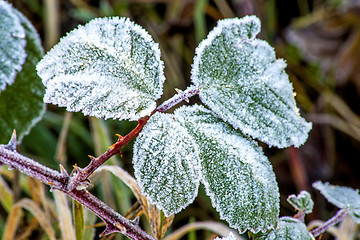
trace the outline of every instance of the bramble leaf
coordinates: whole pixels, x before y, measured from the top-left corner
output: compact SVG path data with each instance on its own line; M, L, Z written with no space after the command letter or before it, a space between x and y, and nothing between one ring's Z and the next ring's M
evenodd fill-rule
M190 107L181 107L174 112L177 121L188 130L195 140L199 147L201 172L203 182L207 193L210 197L213 205L220 214L221 218L227 220L231 226L242 232L249 230L253 232L264 231L274 228L277 222L279 211L279 197L278 188L274 173L268 159L264 156L261 148L257 145L255 141L245 136L226 123L212 115L210 111L198 105Z
M307 229L305 224L299 220L294 218L288 217L283 217L279 219L279 222L277 228L269 234L268 235L265 239L266 240L315 240L315 239L312 235Z
M112 17L114 18L102 18L94 19L84 26L80 26L68 34L51 50L46 54L37 67L38 73L46 87L44 101L66 107L68 111L80 111L84 114L102 118L137 120L151 113L156 107L155 101L161 96L164 79L163 63L160 59L160 49L147 32L138 25L125 18Z
M4 90L8 85L12 85L18 72L20 72L25 61L26 58L25 45L26 47L25 30L21 23L19 18L13 11L13 7L7 2L0 0L0 11L1 15L0 20L0 92Z
M303 212L306 214L311 213L314 205L314 203L311 198L311 196L308 192L303 190L296 196L293 194L289 196L288 196L287 200L295 209Z
M218 25L211 31L206 39L200 43L196 50L192 72L192 82L200 88L199 94L201 101L226 122L245 133L264 142L281 148L293 145L297 147L303 144L307 138L311 125L301 118L293 97L293 88L284 69L286 65L284 61L276 59L274 49L263 40L255 39L260 30L260 20L254 16L247 16L241 19L227 19L218 21Z
M227 237L219 238L221 237L217 237L213 240L236 240L236 237L235 236L231 231Z
M155 203L168 216L179 212L194 200L197 195L200 178L199 173L199 156L194 139L187 133L186 129L173 119L173 115L161 113L155 113L149 120L142 131L137 138L134 147L134 152L133 161L136 179L144 195L148 197L152 203Z
M26 45L25 50L27 55L21 71L17 73L14 83L11 85L6 87L6 89L0 93L0 143L7 143L12 134L14 129L16 129L19 143L25 134L27 134L34 125L41 119L45 109L45 105L43 101L44 91L44 87L40 79L36 73L36 65L43 55L43 51L40 40L36 30L23 14L13 8L12 12L18 19L24 30Z
M336 206L341 209L347 209L354 220L360 225L360 198L359 189L355 190L351 188L347 187L331 185L328 183L323 183L320 181L316 181L318 182L313 183L313 187L321 192L321 193L328 201Z

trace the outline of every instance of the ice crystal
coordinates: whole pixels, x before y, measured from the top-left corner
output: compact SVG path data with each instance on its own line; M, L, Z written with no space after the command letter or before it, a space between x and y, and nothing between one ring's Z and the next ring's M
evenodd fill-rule
M2 0L0 0L0 92L6 89L6 85L12 85L18 72L20 72L24 63L26 58L26 54L25 47L26 46L25 31L17 14L13 12L13 7L8 3Z
M278 188L272 168L268 160L263 154L262 150L255 142L234 129L226 123L212 115L211 111L197 105L190 107L182 107L175 111L176 120L180 122L189 132L194 138L198 146L200 154L200 161L202 181L204 183L207 193L210 197L213 205L220 213L221 218L227 220L232 227L237 228L241 233L249 229L253 232L264 231L275 227L279 212L279 199Z
M313 206L314 206L314 202L312 201L311 196L308 192L303 190L297 196L293 195L295 194L288 196L287 201L297 210L302 211L307 214L312 212Z
M136 120L150 114L156 107L155 101L161 96L164 79L163 68L163 63L160 59L160 49L147 32L138 25L125 18L114 17L94 19L84 26L80 26L68 34L50 51L37 66L38 73L46 87L45 102L67 107L67 111L81 111L86 115L105 118Z
M279 221L277 228L269 234L267 236L264 240L290 240L288 239L295 240L315 240L315 239L307 229L305 224L297 219L296 219L289 217L281 217Z
M17 73L14 83L12 85L8 85L5 90L0 93L0 143L5 143L10 137L15 128L18 136L18 142L21 142L23 136L27 134L36 123L40 121L45 111L45 105L43 101L44 91L44 87L39 77L37 76L35 68L37 63L43 56L43 51L40 39L35 28L31 23L24 15L14 8L11 10L20 22L25 32L25 36L26 44L25 48L26 54L26 60L22 67L21 71Z
M351 188L347 187L331 185L328 183L323 183L320 181L313 183L313 187L321 192L321 193L329 202L342 209L347 209L354 220L360 225L360 197L359 190L355 190Z
M137 138L134 147L134 152L133 161L136 178L143 193L154 203L168 216L179 212L194 200L198 192L199 181L200 179L198 168L199 164L199 154L194 140L180 124L174 120L172 114L156 113L151 118Z
M192 80L200 89L200 99L204 103L221 118L243 132L268 144L280 147L286 147L293 145L297 147L304 143L312 126L299 116L299 111L296 106L293 95L293 88L284 69L286 65L284 61L276 59L274 49L264 41L254 38L260 30L260 20L254 16L248 16L241 19L230 19L220 20L217 25L209 34L207 38L197 47L192 70Z
M235 236L231 231L227 237L220 238L220 237L215 238L214 240L236 240L236 237Z

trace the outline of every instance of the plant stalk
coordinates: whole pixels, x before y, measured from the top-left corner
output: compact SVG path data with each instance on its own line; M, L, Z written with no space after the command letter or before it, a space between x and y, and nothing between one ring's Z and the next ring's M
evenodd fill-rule
M131 239L138 240L154 240L154 238L149 235L144 231L135 223L127 219L109 207L103 202L90 193L85 189L79 189L75 188L70 191L68 186L71 178L64 168L60 165L61 172L59 172L49 168L35 161L16 152L12 147L14 140L16 143L16 139L14 136L8 145L0 145L0 164L6 165L11 169L15 169L33 178L37 179L46 184L50 185L52 189L57 189L63 192L83 205L102 219L106 224L106 229L101 235L103 236L115 232L120 232ZM135 128L131 134L136 134L139 128Z
M310 231L313 236L316 237L325 232L327 229L341 221L345 218L348 213L348 210L346 209L340 209L333 217L326 221L323 225L316 228L311 231Z
M122 147L123 147L138 135L141 131L147 122L150 116L146 116L138 121L137 127L133 129L130 133L123 137L120 135L118 141L113 145L104 153L96 158L91 156L91 162L84 168L75 167L69 182L67 191L71 191L82 184L86 186L89 177L94 171L111 157L119 153Z
M189 101L188 99L193 96L199 93L199 89L197 86L191 85L193 86L190 86L185 90L184 91L178 90L178 94L174 95L174 96L163 103L154 111L157 112L164 112L169 109L173 107L182 101Z

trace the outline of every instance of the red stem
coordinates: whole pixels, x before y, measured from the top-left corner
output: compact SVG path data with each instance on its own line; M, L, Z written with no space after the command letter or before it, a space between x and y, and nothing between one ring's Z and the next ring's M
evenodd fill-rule
M49 185L54 189L60 190L86 207L102 219L106 224L106 229L101 235L106 235L115 232L120 232L122 233L131 239L138 240L154 240L154 238L149 235L144 231L135 223L127 219L109 207L104 203L86 190L80 190L74 189L68 192L68 185L70 177L62 167L60 172L56 171L20 154L8 146L10 145L0 145L0 163L9 166L9 168L15 169L29 176L37 179L44 183Z
M82 183L86 184L87 180L92 173L100 166L111 157L119 153L120 153L121 148L127 144L139 134L147 122L150 117L150 115L138 120L138 125L128 134L124 137L119 137L118 141L113 145L103 154L96 158L92 158L91 162L86 167L82 169L83 168L76 167L68 185L68 192L73 190Z

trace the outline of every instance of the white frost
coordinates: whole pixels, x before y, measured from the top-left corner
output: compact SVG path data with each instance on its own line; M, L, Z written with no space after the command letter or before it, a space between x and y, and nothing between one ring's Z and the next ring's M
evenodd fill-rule
M149 114L155 109L155 101L161 96L163 83L165 79L163 71L163 63L160 58L160 49L147 32L138 25L125 18L112 17L114 18L102 18L94 19L84 26L80 26L68 34L50 51L37 66L38 73L46 87L45 102L67 107L67 111L81 111L86 115L108 118L136 120Z
M25 50L26 43L25 34L25 30L22 25L20 20L17 15L13 12L13 8L8 2L4 1L0 1L0 91L5 90L6 86L14 83L17 73L20 72L25 61L27 56Z
M222 119L251 137L256 138L272 146L273 145L281 148L293 145L297 147L303 144L306 140L312 125L299 116L293 94L293 89L285 71L286 63L282 60L277 60L273 48L266 42L255 38L260 29L260 20L254 16L239 19L227 19L219 22L217 26L210 32L207 38L197 47L192 68L192 82L200 88L200 100Z
M197 195L200 178L199 173L199 153L194 140L187 132L187 130L174 120L171 114L156 113L150 119L142 131L137 138L134 147L134 152L133 161L136 179L144 195L147 196L151 203L155 204L164 211L165 215L168 216L179 212L193 201Z
M219 238L221 237L217 237L213 240L236 240L236 237L235 236L231 231L227 237Z
M252 140L234 129L229 125L216 117L208 110L201 106L195 105L190 107L186 106L177 109L174 113L176 120L180 122L182 126L186 127L198 144L200 153L200 161L202 180L207 193L210 197L213 205L220 214L221 218L227 220L231 226L242 232L249 230L256 232L274 228L279 214L279 198L278 189L274 173L268 160L263 153L261 148Z

